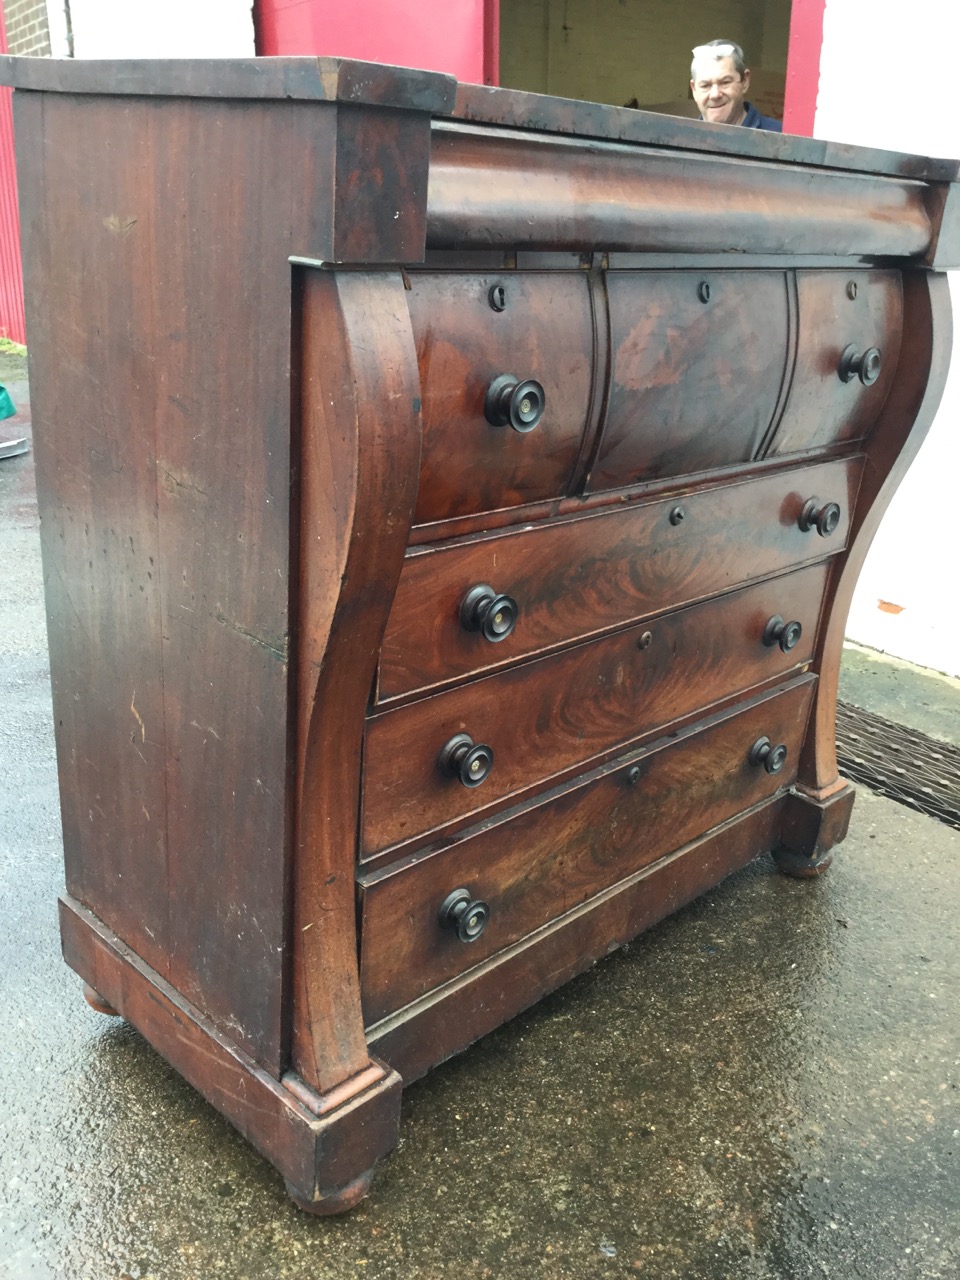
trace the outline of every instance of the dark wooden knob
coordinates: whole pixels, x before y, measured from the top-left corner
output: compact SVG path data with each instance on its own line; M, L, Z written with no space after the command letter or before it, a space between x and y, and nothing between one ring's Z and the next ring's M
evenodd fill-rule
M510 596L496 593L488 584L479 584L471 588L463 600L460 609L460 621L464 629L471 632L480 632L485 639L492 643L500 642L513 632L518 618L519 610L517 602Z
M779 615L775 615L767 622L763 635L763 642L765 646L772 647L778 644L783 652L788 652L796 646L802 635L802 624L798 621L786 621Z
M485 395L484 411L487 421L496 426L510 425L513 429L521 433L530 432L540 422L545 406L545 394L543 386L537 381L530 379L522 381L512 374L502 374L493 379Z
M441 750L438 760L439 769L444 776L457 779L466 787L475 787L481 784L489 775L493 766L494 756L491 748L483 744L475 744L467 733L456 735L447 742Z
M863 385L868 386L876 382L880 373L882 361L880 349L871 347L859 353L856 346L851 344L846 347L841 355L838 367L838 375L843 382L849 382L857 376Z
M776 774L782 769L787 759L788 751L785 744L773 745L768 737L762 737L755 742L749 751L749 763L753 766L762 766L768 774Z
M798 520L799 528L805 532L815 528L820 536L826 537L832 534L836 529L840 521L841 513L839 505L834 502L822 504L820 498L812 497L804 504Z
M474 941L483 933L490 917L490 907L486 902L473 898L468 890L461 888L450 893L441 905L438 917L440 926L454 931L461 942L466 943Z

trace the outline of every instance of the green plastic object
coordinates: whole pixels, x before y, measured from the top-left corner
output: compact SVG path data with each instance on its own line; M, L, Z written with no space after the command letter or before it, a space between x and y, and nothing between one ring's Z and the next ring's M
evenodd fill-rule
M4 386L0 383L0 419L4 419L15 415L17 411L15 406L8 392Z

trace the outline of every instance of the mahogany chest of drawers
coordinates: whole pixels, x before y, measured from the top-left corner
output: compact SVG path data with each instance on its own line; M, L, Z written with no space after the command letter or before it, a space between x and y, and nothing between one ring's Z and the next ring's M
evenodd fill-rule
M817 875L846 831L854 792L837 774L832 722L845 615L867 544L934 414L946 373L951 330L945 270L960 257L957 165L456 84L440 75L319 59L109 64L3 59L15 95L36 448L66 864L61 920L64 952L98 1007L123 1014L280 1169L296 1202L318 1213L349 1208L396 1139L401 1087L764 851L792 874Z

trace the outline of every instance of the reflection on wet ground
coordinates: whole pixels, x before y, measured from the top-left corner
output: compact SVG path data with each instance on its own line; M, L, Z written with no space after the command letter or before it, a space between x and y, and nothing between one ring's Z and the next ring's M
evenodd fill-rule
M688 1280L790 1280L794 1277L956 1277L960 1272L960 1008L960 833L861 790L851 833L828 875L812 884L784 879L763 858L405 1093L400 1147L381 1167L370 1198L343 1220L312 1220L291 1206L278 1175L128 1027L89 1011L59 955L54 901L62 881L60 834L30 454L0 469L0 624L3 784L0 794L0 1278L109 1280L367 1276L371 1278L682 1277Z

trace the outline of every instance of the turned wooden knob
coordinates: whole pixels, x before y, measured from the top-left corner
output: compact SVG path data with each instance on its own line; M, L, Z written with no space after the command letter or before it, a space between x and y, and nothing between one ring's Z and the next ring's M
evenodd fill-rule
M815 528L820 536L826 537L832 534L836 529L840 521L841 510L838 504L834 502L822 504L820 498L812 497L804 505L798 519L799 528L805 532Z
M543 386L534 379L521 380L511 374L501 374L492 381L485 395L484 411L487 421L496 426L510 425L516 432L525 433L534 429L540 421L545 407L545 394Z
M882 359L880 350L873 346L859 353L855 345L850 344L842 352L838 366L838 375L843 382L850 382L857 376L863 385L868 386L876 382L880 374Z
M779 615L774 615L767 623L762 637L764 646L771 647L778 644L783 652L788 652L796 646L802 635L802 624L798 621L786 621Z
M481 784L489 775L493 766L494 757L492 748L484 744L476 744L468 734L462 733L454 736L443 747L438 758L438 765L442 774L447 777L456 778L463 786L472 788Z
M749 751L749 761L752 766L762 766L768 774L777 774L783 767L787 758L788 750L785 744L773 745L768 737L762 737L755 742Z
M479 584L470 589L460 606L460 621L464 629L471 632L478 632L491 643L500 642L513 632L518 618L519 610L517 602L510 596L496 593L488 584Z
M461 942L468 943L477 939L483 932L490 918L490 907L486 902L473 898L468 890L461 888L450 893L441 906L438 917L440 927L454 931Z

